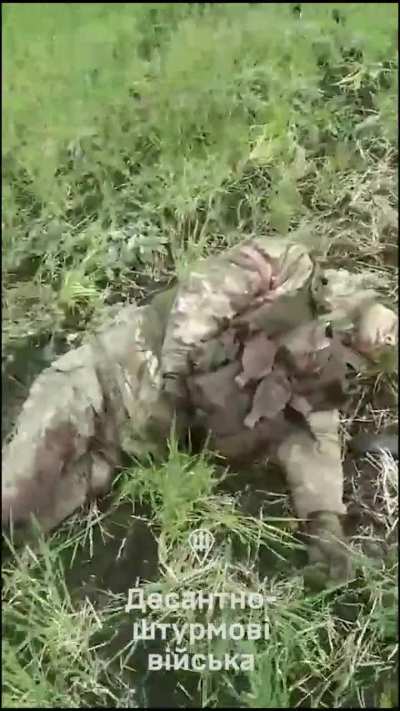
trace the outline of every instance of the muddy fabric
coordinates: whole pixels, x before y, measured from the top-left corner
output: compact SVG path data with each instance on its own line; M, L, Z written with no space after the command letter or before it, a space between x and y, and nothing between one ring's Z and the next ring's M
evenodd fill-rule
M79 507L88 497L106 491L124 452L134 457L164 456L171 424L180 435L192 420L195 398L206 396L211 404L205 412L206 427L219 428L217 447L234 458L238 450L248 454L249 466L255 451L264 451L267 439L279 445L285 437L307 425L307 414L320 406L314 377L316 364L328 370L329 359L321 344L326 344L325 331L334 312L339 310L341 319L351 293L366 292L359 277L348 289L345 274L341 274L337 299L334 276L321 280L305 247L273 238L250 240L222 254L202 261L179 285L140 308L133 304L123 308L113 323L81 347L58 359L35 381L9 441L3 449L3 524L12 519L16 524L26 522L33 513L45 530L51 529ZM285 337L297 325L305 327L311 348L305 353ZM351 311L349 319L352 325L374 296L370 291L358 298L359 308ZM376 348L386 336L387 325L383 330L363 322ZM218 410L221 402L232 411L221 429ZM333 395L329 390L331 380L340 380L337 375L326 373L324 403ZM222 381L220 371L214 394L209 372L227 367ZM274 365L275 374L281 369L279 388L276 380L265 383L253 398L264 377L269 379ZM201 379L188 384L194 363ZM290 398L291 420L282 406L291 391ZM238 429L250 413L250 427ZM189 390L196 385L197 390L191 403ZM272 346L260 334L260 330L276 344ZM324 329L313 323L316 313ZM273 416L268 396L275 400ZM339 468L336 477L338 488L342 476Z
M340 336L327 328L317 320L299 325L286 332L268 336L262 331L255 332L250 328L246 334L240 326L231 327L221 335L197 347L187 380L191 401L201 414L203 426L208 426L211 436L211 446L230 459L242 459L260 452L274 454L277 446L294 431L312 432L309 419L311 413L325 410L330 411L345 403L347 386L346 379L348 363L354 367L354 358L363 359L341 343ZM211 356L207 363L207 356L218 352L218 361Z
M289 435L278 448L277 453L278 460L285 469L286 475L297 516L302 519L306 519L315 511L329 511L345 515L346 509L342 501L343 491L343 475L339 434L339 412L335 410L314 412L307 416L307 420L314 437L313 439L308 432L299 430Z
M342 525L342 517L330 511L316 511L310 518L307 525L306 538L308 545L308 553L309 561L303 572L305 586L315 591L347 582L353 573L353 563L350 549L347 544Z
M199 343L215 337L229 325L233 319L244 318L261 306L273 304L280 297L305 287L313 272L313 262L303 246L269 238L249 241L213 259L204 260L190 274L179 289L169 317L162 352L162 371L166 388L181 393L182 382L189 371L188 355Z
M46 531L56 525L93 495L106 491L119 464L122 451L134 457L163 456L166 452L166 442L174 413L161 391L160 363L159 358L168 308L173 297L173 292L157 298L150 306L138 308L135 304L123 308L113 323L88 343L59 358L36 379L20 414L11 440L2 450L3 485L2 504L3 526L12 517L15 524L26 521L33 513Z

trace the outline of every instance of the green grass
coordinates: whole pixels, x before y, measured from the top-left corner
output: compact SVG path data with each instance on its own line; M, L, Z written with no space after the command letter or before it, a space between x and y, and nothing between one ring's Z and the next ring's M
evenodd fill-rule
M396 5L350 4L342 12L344 24L332 20L333 5L306 5L299 21L290 4L251 5L125 4L5 4L3 11L3 147L3 276L6 289L4 345L26 334L80 328L111 293L124 297L146 280L166 277L186 255L188 242L203 251L239 238L243 233L273 229L282 232L334 212L337 202L349 201L351 188L391 151L396 136Z
M149 287L182 273L198 256L211 253L250 235L294 232L334 262L369 271L378 279L383 298L397 303L395 256L397 240L397 8L394 3L304 4L300 17L292 3L253 4L3 3L3 160L2 185L3 285L3 362L28 343L64 336L76 345L84 332L102 320L115 302L144 296ZM296 540L289 522L245 513L239 498L222 490L217 470L208 460L172 451L163 467L138 466L124 473L116 485L116 498L136 516L140 506L159 545L160 571L148 590L229 590L238 586L254 591L264 585L259 565L267 551L271 572L267 577L278 599L271 615L271 639L256 645L257 671L246 675L201 673L179 676L182 705L261 707L376 705L383 708L396 706L395 563L374 565L360 553L359 578L347 589L313 595L303 593ZM107 542L108 517L93 508L84 520L72 519L35 554L27 552L6 563L4 594L3 704L12 707L131 706L146 699L140 671L133 672L123 644L107 649L116 629L124 629L126 594L107 594L100 607L76 600L68 581L69 559L96 559ZM218 538L219 565L199 578L187 554L187 533L199 526L209 526ZM397 512L390 465L385 464L378 477L380 514L388 532L395 526Z

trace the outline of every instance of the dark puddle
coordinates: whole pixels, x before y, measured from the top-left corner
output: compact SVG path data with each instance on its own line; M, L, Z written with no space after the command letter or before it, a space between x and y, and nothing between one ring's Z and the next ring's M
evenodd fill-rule
M101 606L106 600L104 593L120 594L125 593L139 580L148 581L156 580L159 574L158 563L157 530L151 523L151 512L148 507L135 505L134 511L131 503L124 503L115 508L111 507L101 525L94 525L90 554L87 546L74 552L72 561L72 551L67 550L62 554L67 583L73 597L77 599L88 596L93 603ZM285 508L285 487L283 479L278 471L266 480L265 473L254 477L250 474L246 477L236 474L224 481L219 488L220 493L239 494L239 507L243 514L258 518L261 514L264 519L287 516ZM304 564L303 555L296 552L289 559L287 546L275 544L270 550L259 550L258 564L260 576L270 577L278 573L282 565L289 570ZM233 557L238 560L242 557L243 550L239 541L233 538ZM265 487L268 482L268 492Z
M138 586L139 581L156 581L159 576L157 533L150 521L151 511L147 508L123 504L119 508L111 510L102 527L94 530L92 556L86 551L79 552L71 568L68 562L68 550L64 558L67 586L76 605L87 596L97 608L110 603L110 594L119 596L119 609L127 602L129 588ZM103 629L94 636L93 643L102 644L101 653L106 660L116 658L114 665L116 675L131 689L131 703L144 708L201 708L201 696L198 674L182 671L149 671L147 667L149 653L165 653L165 641L155 640L133 644L133 623L144 616L141 612L119 612L110 615ZM287 504L285 482L279 470L271 468L268 475L261 469L238 472L222 482L219 488L220 493L239 494L239 505L244 514L256 517L285 517ZM271 549L261 548L254 559L261 577L280 575L287 578L306 563L306 552L299 550L289 553L286 547L275 544ZM345 597L339 596L336 613L341 620L355 621L362 605L368 602L361 599L356 585L353 591L351 587ZM247 560L249 552L238 540L233 540L232 556L237 562ZM240 707L238 700L226 690L226 695L220 698L221 707ZM235 678L236 691L247 691L248 679ZM121 649L125 664L121 673L120 659ZM347 458L345 466L350 468L352 460ZM370 690L376 700L377 689ZM380 550L377 555L382 557L384 551ZM355 521L355 530L361 521Z
M71 567L70 560L71 553L68 549L62 554L66 580L73 602L78 605L87 596L97 609L109 605L113 595L119 595L118 610L128 601L128 590L144 581L156 581L159 575L157 532L149 521L151 511L145 507L135 507L134 513L131 504L124 504L109 512L101 527L96 526L93 535L91 557L87 549L79 551ZM106 626L95 636L93 642L102 645L101 654L107 659L117 658L115 662L115 672L131 690L136 703L145 708L199 708L201 704L198 674L182 671L148 671L148 654L165 652L165 643L161 639L137 643L133 646L133 623L144 616L141 612L119 612L109 616ZM264 518L285 516L285 505L285 489L283 480L278 471L274 471L272 478L268 478L268 493L265 489L266 482L265 473L260 471L233 475L221 484L219 491L231 494L241 493L239 504L244 514L259 516L261 511ZM261 577L283 573L287 576L293 573L293 569L305 563L305 558L297 552L289 558L287 548L278 544L267 550L264 546L258 553L257 563ZM232 558L239 562L248 559L249 551L238 540L232 539ZM239 707L237 699L228 695L224 702L227 706ZM121 674L120 659L121 649L125 660L130 655ZM270 492L275 482L275 498Z
M87 597L97 606L102 607L103 601L106 605L108 598L107 592L116 595L125 593L127 595L129 588L135 587L138 580L152 581L158 579L158 557L157 540L146 521L133 515L131 505L125 503L112 511L102 525L93 527L92 554L88 552L87 547L77 552L72 563L69 559L69 552L64 553L65 574L67 585L74 599L81 599Z

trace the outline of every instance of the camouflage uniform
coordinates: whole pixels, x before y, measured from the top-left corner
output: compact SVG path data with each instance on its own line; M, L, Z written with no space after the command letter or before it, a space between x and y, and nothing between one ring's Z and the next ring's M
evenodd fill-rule
M138 307L134 304L122 308L113 323L80 347L60 357L35 380L16 423L10 442L3 447L2 515L4 525L11 515L14 525L25 523L33 512L44 530L50 530L85 502L89 496L107 491L113 474L120 463L122 452L138 457L150 454L161 456L165 453L165 439L159 436L159 430L169 428L173 414L165 398L161 396L160 352L168 313L173 299L173 292L167 292L147 306Z
M353 344L367 352L394 343L397 337L397 319L394 313L377 304L375 292L364 288L361 277L342 270L320 272L304 246L266 237L249 241L222 254L203 260L177 288L156 297L151 304L140 307L132 305L123 308L113 324L81 347L58 359L36 379L19 417L11 440L3 449L3 521L25 522L33 512L45 530L51 529L76 509L90 496L107 490L123 452L135 457L147 455L163 456L171 424L175 415L178 435L189 425L188 414L185 408L185 379L188 374L188 357L201 342L207 342L235 321L250 322L268 330L274 325L288 330L315 317L315 308L320 309L322 322L339 321L342 329L351 329ZM338 411L326 410L309 414L309 425L315 437L301 430L290 434L277 450L277 457L285 469L297 516L308 519L316 512L331 512L335 517L343 515L346 509L342 501L343 480L338 430ZM341 529L336 524L332 527L336 535Z

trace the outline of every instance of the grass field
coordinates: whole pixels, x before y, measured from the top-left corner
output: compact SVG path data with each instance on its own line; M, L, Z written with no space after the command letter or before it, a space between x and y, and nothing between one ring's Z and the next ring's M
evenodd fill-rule
M377 276L383 299L397 305L397 7L395 3L302 4L160 3L3 3L3 154L2 193L3 373L16 399L24 397L33 375L51 361L58 349L79 343L84 333L95 328L118 302L141 298L181 273L199 255L212 253L249 235L296 233L333 262ZM131 466L117 483L112 511L93 506L85 517L74 517L37 550L17 551L3 568L3 706L12 708L182 706L264 708L397 707L397 556L392 555L397 523L397 466L390 458L369 461L368 487L363 484L366 468L354 468L347 482L347 498L363 514L352 544L359 561L357 578L348 586L328 593L303 591L300 553L284 492L276 500L258 492L260 480L222 482L212 462L174 450L162 467ZM132 646L132 618L123 611L136 576L147 578L147 592L267 590L277 598L270 611L270 639L238 644L243 653L256 653L255 672L146 672L143 667L144 650ZM390 371L371 374L343 421L344 431L362 419L376 429L397 419L397 373ZM218 541L218 563L201 574L187 554L187 533L200 525L212 529ZM178 611L172 622L192 622L190 611ZM195 649L211 651L203 639Z

